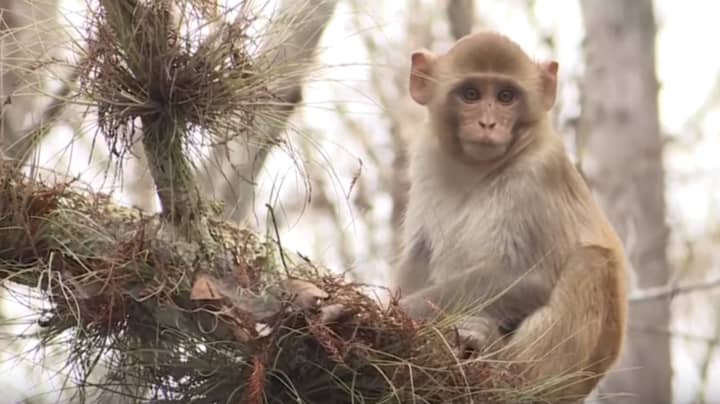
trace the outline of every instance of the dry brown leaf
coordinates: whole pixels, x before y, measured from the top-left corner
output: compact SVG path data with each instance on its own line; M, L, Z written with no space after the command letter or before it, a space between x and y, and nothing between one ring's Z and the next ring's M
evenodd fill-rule
M198 274L191 290L190 299L193 300L220 300L223 298L217 285L217 280L213 277L207 274Z

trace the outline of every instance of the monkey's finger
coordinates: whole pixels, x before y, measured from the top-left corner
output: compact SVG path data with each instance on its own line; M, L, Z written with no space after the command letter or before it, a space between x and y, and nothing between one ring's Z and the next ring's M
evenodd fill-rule
M304 310L317 308L322 300L325 300L329 298L329 294L312 283L304 280L296 279L286 279L279 284L279 291L281 296L297 307Z
M339 322L348 318L355 314L358 311L340 303L332 304L331 305L325 306L320 309L320 323L325 324L332 322Z
M462 333L458 331L459 336L457 344L453 352L456 357L462 360L470 359L470 358L474 357L477 353L481 351L484 344L481 339L476 336Z

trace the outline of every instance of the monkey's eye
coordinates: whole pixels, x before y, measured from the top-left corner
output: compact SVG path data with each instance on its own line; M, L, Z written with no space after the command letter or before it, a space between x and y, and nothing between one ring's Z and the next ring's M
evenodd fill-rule
M512 103L515 99L515 94L513 90L509 89L502 89L497 95L497 97L498 101L504 104L508 104Z
M462 91L462 97L464 101L469 102L474 102L479 100L480 98L480 93L476 88L468 86L469 87L465 87Z

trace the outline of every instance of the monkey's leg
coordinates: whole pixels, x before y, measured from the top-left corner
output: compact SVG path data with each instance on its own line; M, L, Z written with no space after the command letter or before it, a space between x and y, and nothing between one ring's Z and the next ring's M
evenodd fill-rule
M587 396L619 355L623 339L627 303L619 259L611 250L595 246L581 247L570 257L562 271L548 303L522 322L510 340L503 358L517 362L523 370L522 374L529 384L551 386L551 402L574 402Z

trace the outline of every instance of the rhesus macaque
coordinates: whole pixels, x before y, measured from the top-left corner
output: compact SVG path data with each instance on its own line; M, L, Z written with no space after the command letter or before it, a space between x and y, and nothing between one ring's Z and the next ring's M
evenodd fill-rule
M466 339L485 344L498 338L504 348L497 352L504 359L516 361L529 384L567 377L560 388L555 387L550 402L576 401L585 397L619 356L626 326L626 264L622 244L567 155L561 139L553 129L550 112L556 97L558 63L554 62L536 63L515 43L501 34L482 32L463 37L446 54L436 55L424 49L413 53L409 92L414 101L427 107L430 120L427 133L420 133L411 146L409 174L411 185L403 232L404 249L393 280L402 297L399 303L416 319L461 310L470 315L460 329Z

